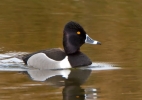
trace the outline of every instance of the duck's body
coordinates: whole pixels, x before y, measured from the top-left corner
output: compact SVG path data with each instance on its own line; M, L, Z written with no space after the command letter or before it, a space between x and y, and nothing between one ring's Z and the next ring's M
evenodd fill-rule
M68 55L66 55L66 54L62 49L58 48L54 48L52 49L44 50L29 54L28 54L24 56L23 55L23 59L24 63L28 65L29 66L34 66L35 68L39 68L39 65L41 69L43 69L47 67L48 66L52 67L52 69L61 68L69 68L73 67L86 66L92 64L91 60L84 54L80 52L79 51L74 54Z
M86 42L87 43L96 44L100 44L100 42L94 40L89 37L84 30L78 23L74 22L71 21L65 25L63 38L63 42L64 50L63 50L59 48L55 48L46 50L42 50L34 53L28 54L22 57L23 60L26 65L31 66L37 68L42 68L40 69L48 68L52 69L59 68L68 68L75 67L86 66L92 64L91 60L84 54L81 52L80 51L80 46Z

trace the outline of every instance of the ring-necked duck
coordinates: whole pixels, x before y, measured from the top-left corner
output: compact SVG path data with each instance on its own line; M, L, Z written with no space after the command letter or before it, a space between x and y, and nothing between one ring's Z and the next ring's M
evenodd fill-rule
M63 44L64 50L63 50L59 48L55 48L46 50L42 50L37 52L25 55L22 58L25 64L29 66L31 66L35 68L46 69L64 68L78 67L82 66L86 66L92 64L91 60L84 54L81 52L80 51L80 47L85 43L95 44L99 44L100 45L101 43L97 41L90 38L86 33L82 26L75 22L71 21L65 25L63 32Z

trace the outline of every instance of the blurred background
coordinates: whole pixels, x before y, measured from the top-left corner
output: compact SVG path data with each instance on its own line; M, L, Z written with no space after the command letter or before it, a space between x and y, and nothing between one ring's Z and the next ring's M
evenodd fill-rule
M90 100L140 100L142 97L142 55L142 4L140 0L1 0L0 3L0 54L12 52L33 52L44 49L55 48L63 48L62 44L62 40L63 30L65 24L70 21L75 21L81 24L90 37L101 42L103 45L94 45L86 44L81 47L81 51L87 55L93 62L107 62L117 63L123 69L119 70L114 70L92 71L86 72L86 79L84 77L85 73L81 71L80 75L78 74L81 70L78 70L77 74L72 73L79 78L83 79L83 81L77 88L77 89L82 91L83 89L97 95L98 99L87 99ZM23 100L27 99L32 100L56 100L54 99L63 100L67 100L72 99L69 92L69 97L67 99L63 99L62 90L64 94L68 93L67 88L62 87L52 86L50 82L41 82L33 81L29 76L22 73L14 72L10 72L0 71L0 100ZM59 81L61 83L66 83L62 80L60 81L61 76L51 80ZM77 100L79 100L79 96L76 96ZM86 80L87 80L84 84L83 82ZM83 98L82 100L88 100ZM92 91L96 90L97 92Z
M82 0L56 0L56 2L51 0L8 0L1 0L0 7L0 53L11 52L32 52L37 51L43 49L59 47L63 48L62 47L62 37L64 25L69 21L75 21L81 24L89 35L92 38L101 42L102 42L102 46L95 45L91 45L87 44L82 46L81 50L93 60L91 61L108 62L116 62L120 63L124 66L131 67L140 67L142 64L142 21L142 4L140 0L88 0L90 1Z

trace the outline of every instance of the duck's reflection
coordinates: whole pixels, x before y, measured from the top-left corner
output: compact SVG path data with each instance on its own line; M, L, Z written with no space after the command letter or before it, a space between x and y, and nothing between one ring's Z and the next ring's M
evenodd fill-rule
M88 78L90 76L91 72L91 70L83 70L79 69L67 70L47 70L43 69L45 70L28 70L26 73L29 75L32 80L39 81L44 81L51 85L58 86L64 86L62 93L63 95L63 100L79 100L92 99L96 98L96 89L89 88L83 89L81 86Z

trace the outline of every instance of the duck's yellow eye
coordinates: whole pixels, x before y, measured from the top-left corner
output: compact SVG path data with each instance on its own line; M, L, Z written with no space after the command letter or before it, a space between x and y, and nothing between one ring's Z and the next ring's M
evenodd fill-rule
M76 96L76 98L79 98L79 96Z
M81 34L79 30L77 33L77 34Z

